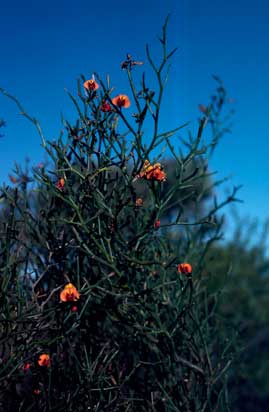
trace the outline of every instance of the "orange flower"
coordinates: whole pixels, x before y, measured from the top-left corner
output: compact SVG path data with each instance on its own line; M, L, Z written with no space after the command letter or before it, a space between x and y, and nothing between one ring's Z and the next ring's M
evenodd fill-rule
M95 80L93 75L92 79L88 80L85 81L83 85L86 90L90 91L94 91L98 89L99 87L98 83Z
M191 275L192 271L192 267L191 264L187 263L182 263L180 264L179 264L177 268L178 272L179 273L187 275Z
M143 204L143 199L141 198L137 198L135 204L137 207L141 207Z
M131 104L129 99L127 95L124 95L122 94L117 96L112 99L112 103L116 106L120 108L126 108L130 107Z
M80 297L80 295L76 288L72 283L68 283L61 292L60 295L60 300L63 302L72 302L77 301Z
M47 367L50 367L51 364L50 359L50 355L48 354L42 354L39 356L38 363L41 366Z
M142 170L137 177L144 178L147 180L153 180L162 181L166 181L166 174L162 169L162 167L160 163L157 163L153 165L152 166L148 160L146 160L143 166Z
M64 178L60 178L57 183L56 186L56 188L60 190L61 192L64 188L65 182Z

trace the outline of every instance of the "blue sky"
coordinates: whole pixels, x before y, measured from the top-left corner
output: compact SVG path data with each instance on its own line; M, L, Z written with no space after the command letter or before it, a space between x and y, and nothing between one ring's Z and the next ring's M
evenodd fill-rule
M230 182L223 187L242 184L240 195L245 203L238 206L239 212L264 219L269 215L267 205L269 201L268 159L269 149L268 103L269 87L268 77L269 69L268 41L269 37L269 9L266 0L235 0L219 1L179 0L155 1L149 0L130 2L121 0L112 2L105 0L97 2L81 0L11 1L1 4L0 30L1 48L0 86L19 98L26 110L39 119L48 140L57 137L61 128L60 117L61 111L67 119L74 111L64 89L76 92L76 80L82 73L89 78L94 70L104 76L109 73L113 82L117 87L115 92L129 93L124 71L118 66L128 51L138 59L145 60L145 44L150 43L154 55L158 57L159 47L157 37L167 14L171 13L168 35L170 47L178 46L178 51L174 58L168 86L162 123L169 128L190 120L194 131L199 113L197 107L199 103L206 103L215 86L211 74L220 76L229 94L235 101L234 105L235 112L232 133L222 140L211 162L211 168L219 172L218 177L232 176ZM0 95L0 116L6 120L5 137L0 140L0 181L4 181L16 161L23 165L25 157L29 157L33 166L44 159L38 136L33 126L20 116L15 105L4 97ZM142 70L149 71L149 66L145 65Z

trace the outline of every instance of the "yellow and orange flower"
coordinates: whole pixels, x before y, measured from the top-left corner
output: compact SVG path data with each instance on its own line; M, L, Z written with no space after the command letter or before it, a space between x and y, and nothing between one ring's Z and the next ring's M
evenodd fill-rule
M60 300L63 302L72 302L77 301L80 297L80 295L76 288L72 283L68 283L61 292L60 295Z
M184 274L187 275L191 275L192 271L192 267L191 264L187 263L182 263L177 266L178 273Z
M162 169L162 167L160 163L158 163L151 165L149 161L147 160L146 160L140 173L139 173L138 177L143 178L145 178L147 180L166 181L166 174Z
M98 83L95 81L94 76L93 78L85 81L83 85L86 90L90 92L92 91L96 91L99 87Z
M50 367L51 363L50 359L50 355L48 354L41 354L39 357L38 362L39 366Z
M112 99L112 103L116 106L120 108L129 108L131 104L131 103L127 95L120 94Z

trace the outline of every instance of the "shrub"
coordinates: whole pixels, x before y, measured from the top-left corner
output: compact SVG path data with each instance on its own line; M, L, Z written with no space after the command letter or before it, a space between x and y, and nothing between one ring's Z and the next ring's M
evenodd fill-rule
M209 293L205 279L201 277L207 253L212 243L221 236L221 218L217 215L222 206L235 199L236 188L225 201L205 207L204 199L212 196L213 184L207 169L207 160L222 131L217 129L216 115L220 114L226 96L222 84L218 84L217 94L208 107L202 109L197 135L181 143L180 151L172 145L171 139L184 125L165 133L159 131L160 109L170 59L175 51L167 52L166 35L167 20L161 38L162 60L159 66L155 64L147 47L148 60L157 80L157 91L152 90L143 76L139 87L133 81L133 70L141 70L129 54L122 64L130 83L130 95L114 95L109 79L104 83L98 75L78 83L78 99L70 95L79 117L74 125L63 119L65 131L57 141L48 142L36 120L26 115L38 128L44 149L51 159L47 165L38 165L30 175L18 167L12 181L16 187L3 186L1 192L2 203L0 260L1 264L1 345L1 408L10 411L187 411L229 411L225 380L232 356L219 318L214 315L216 296ZM205 143L201 137L208 122L212 125L212 139ZM171 160L162 159L162 146L165 142L170 152ZM152 120L151 136L143 136L143 127ZM166 166L170 161L174 166L171 172ZM136 112L130 115L130 103Z

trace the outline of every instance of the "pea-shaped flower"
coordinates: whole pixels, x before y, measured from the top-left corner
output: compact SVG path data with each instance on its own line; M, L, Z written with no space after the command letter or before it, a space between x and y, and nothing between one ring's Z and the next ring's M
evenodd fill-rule
M187 275L191 275L192 271L192 267L191 264L187 263L182 263L177 266L178 273L184 274Z
M77 301L80 297L80 295L78 291L75 286L71 283L68 283L61 292L60 295L60 300L63 302L72 302Z
M39 366L46 367L50 367L51 362L50 359L50 355L44 353L39 356L38 362Z

